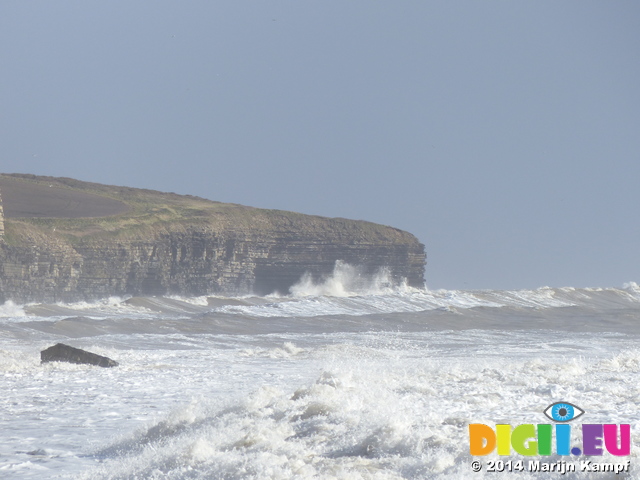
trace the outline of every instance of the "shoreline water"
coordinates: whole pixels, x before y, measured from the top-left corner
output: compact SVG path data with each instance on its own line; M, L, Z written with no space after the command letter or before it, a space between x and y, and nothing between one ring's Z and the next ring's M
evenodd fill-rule
M522 291L434 291L410 289L350 292L342 296L304 295L282 297L114 298L90 304L0 306L0 388L4 395L0 410L0 428L9 434L0 439L0 474L3 478L164 479L213 478L287 478L464 479L471 475L466 426L470 423L546 423L542 410L555 400L571 400L586 411L585 418L590 422L632 424L632 465L638 456L640 391L634 387L640 367L639 329L640 293L633 283L624 288L582 289L541 289ZM40 365L38 351L59 341L115 359L121 365L111 369L60 363ZM542 478L538 472L522 472L515 478Z

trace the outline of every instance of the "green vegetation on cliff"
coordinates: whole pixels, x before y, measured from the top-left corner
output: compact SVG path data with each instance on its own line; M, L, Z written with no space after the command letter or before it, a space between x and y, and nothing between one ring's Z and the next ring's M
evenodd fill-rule
M23 232L45 231L49 236L55 232L55 237L64 237L70 242L113 239L129 240L147 238L148 234L164 233L189 228L204 228L213 232L229 231L252 231L255 235L289 229L293 226L306 231L310 234L331 231L337 239L344 238L357 242L376 242L382 240L404 243L414 243L414 237L400 230L369 222L307 215L294 212L256 208L213 201L194 196L125 187L110 186L71 179L20 174L0 175L0 194L7 182L23 182L28 185L41 185L51 190L52 196L61 190L92 195L121 202L126 206L125 211L114 215L77 218L64 218L64 210L54 217L41 217L34 215L28 218L17 218L5 212L6 222L9 228L6 239L9 244L17 241ZM10 199L5 198L4 203L10 203Z

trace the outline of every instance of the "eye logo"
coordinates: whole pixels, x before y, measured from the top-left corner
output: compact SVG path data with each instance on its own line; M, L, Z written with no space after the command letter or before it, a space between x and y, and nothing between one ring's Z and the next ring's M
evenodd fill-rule
M576 419L586 412L582 409L568 402L557 402L550 405L542 412L550 419L557 422L568 422Z

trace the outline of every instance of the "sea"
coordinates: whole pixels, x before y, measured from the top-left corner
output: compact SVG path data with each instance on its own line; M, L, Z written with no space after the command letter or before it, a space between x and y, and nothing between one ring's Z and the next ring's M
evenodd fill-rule
M531 290L431 290L394 282L386 269L367 277L355 267L340 263L332 275L315 281L306 275L288 293L268 296L108 298L90 303L18 305L8 301L0 307L0 479L335 479L640 478L640 287L635 283L602 288L543 287ZM471 456L469 425L557 424L544 413L556 402L568 402L584 413L570 424L572 447L581 446L581 424L630 425L630 455L613 455L602 445L602 456L559 455L555 448L547 455L498 454L497 449L482 456ZM113 368L57 362L40 364L40 351L59 342L112 358L120 364ZM601 465L606 471L594 473L593 464Z

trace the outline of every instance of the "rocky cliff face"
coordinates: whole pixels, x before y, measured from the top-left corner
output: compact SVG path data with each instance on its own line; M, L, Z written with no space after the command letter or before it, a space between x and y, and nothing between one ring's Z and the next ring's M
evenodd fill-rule
M425 261L424 247L411 234L392 228L365 222L303 215L290 212L263 210L156 192L88 184L71 180L24 176L1 176L0 187L22 182L26 185L49 185L45 193L70 195L77 192L123 202L128 208L126 212L106 217L87 218L23 217L9 216L11 200L5 191L5 232L0 244L0 301L29 302L78 301L118 295L146 295L265 294L277 291L284 293L307 271L316 278L331 273L337 260L361 267L368 274L386 266L396 280L406 279L409 285L422 286ZM30 204L30 211L38 210Z
M0 242L3 240L4 236L4 218L2 202L1 191L0 192Z

